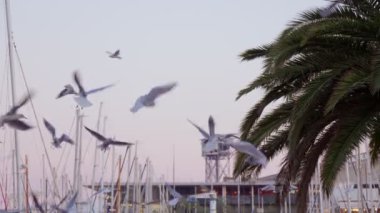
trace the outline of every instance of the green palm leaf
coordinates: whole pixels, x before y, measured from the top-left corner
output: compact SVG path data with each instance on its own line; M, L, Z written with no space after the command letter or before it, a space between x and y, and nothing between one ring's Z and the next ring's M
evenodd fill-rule
M347 159L359 144L361 142L368 136L369 136L371 131L371 127L373 120L374 113L373 108L365 107L359 107L347 110L346 117L342 118L337 132L334 137L326 152L326 154L323 160L322 167L321 179L324 192L328 195L330 194L337 174Z

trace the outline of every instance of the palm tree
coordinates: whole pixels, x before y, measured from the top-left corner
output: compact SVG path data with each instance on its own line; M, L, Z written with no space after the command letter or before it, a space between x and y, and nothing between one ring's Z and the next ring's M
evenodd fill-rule
M248 50L241 54L242 59L247 61L259 58L264 58L263 73L245 88L239 92L237 99L255 89L260 88L265 90L265 96L249 110L241 124L241 138L257 145L271 159L283 150L287 152L277 181L288 186L290 181L295 181L301 189L298 193L298 212L305 212L307 203L308 187L317 165L319 159L322 159L321 170L322 189L327 196L331 194L337 174L359 145L366 140L370 140L371 161L375 163L380 152L380 11L380 0L341 0L329 8L318 8L303 12L298 19L292 21L272 43ZM260 172L261 167L246 165L244 161L245 156L241 154L237 157L234 170L235 175L249 174L253 172ZM274 101L281 102L269 113L263 116L263 110Z

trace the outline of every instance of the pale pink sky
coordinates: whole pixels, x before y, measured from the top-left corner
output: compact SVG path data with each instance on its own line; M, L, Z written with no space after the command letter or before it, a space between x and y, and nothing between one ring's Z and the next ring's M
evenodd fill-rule
M318 0L269 1L247 0L230 1L222 0L203 1L199 0L187 1L164 0L160 1L105 1L95 0L76 1L72 0L60 1L39 0L31 1L11 0L11 11L14 36L29 85L37 94L33 100L35 104L50 158L60 174L65 171L72 178L74 147L66 145L60 150L52 149L50 136L41 123L43 116L56 125L57 132L69 131L74 114L74 102L70 96L56 101L55 97L65 84L72 83L72 72L76 69L80 70L84 86L89 89L115 82L115 87L89 97L94 106L84 111L85 116L84 124L95 129L100 100L104 102L103 115L108 115L107 128L107 135L131 142L139 141L138 154L141 163L148 157L153 163L155 180L163 175L170 181L172 177L172 152L175 145L176 159L176 181L204 181L204 160L201 156L200 141L201 135L185 120L189 118L202 127L207 128L207 119L210 114L215 117L217 133L238 132L240 123L245 114L262 96L262 91L257 90L235 103L235 98L238 91L261 73L261 61L241 62L238 55L246 49L267 43L273 40L292 18L296 17L303 10L328 4L326 1ZM20 144L22 156L28 155L30 160L30 176L35 187L39 187L42 170L41 155L44 154L38 130L20 133ZM136 114L130 113L129 109L137 97L149 91L152 86L168 83L176 80L179 85L173 92L162 97L154 109L143 109ZM0 98L1 114L10 105L7 84L6 33L1 33L0 38L0 67L3 67L0 77ZM0 144L0 170L2 174L11 174L9 131L7 127L0 130L0 139L6 143ZM83 174L86 184L90 181L95 142L84 129L83 134L83 147L90 149L83 153ZM19 98L26 88L22 81L20 69L16 66L17 93ZM123 60L113 60L107 57L105 51L112 51L120 48ZM277 171L280 158L269 164L263 174L271 174ZM36 124L30 105L22 109L32 124ZM67 160L67 168L63 168L64 162L57 166L63 151ZM5 17L0 20L2 32L5 32ZM0 7L4 12L4 2L0 2ZM123 149L118 149L116 154L122 154ZM110 165L106 173L109 180Z

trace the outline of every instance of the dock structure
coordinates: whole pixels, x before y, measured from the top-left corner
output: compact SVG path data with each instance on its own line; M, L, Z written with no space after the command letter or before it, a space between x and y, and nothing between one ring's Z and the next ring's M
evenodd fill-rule
M250 212L255 209L260 212L264 209L267 210L277 210L279 207L279 200L278 193L274 190L265 190L263 188L269 185L275 185L275 181L276 175L271 175L252 181L239 182L231 179L227 179L218 183L196 182L177 182L174 184L175 190L183 196L183 202L179 202L182 207L180 208L198 208L200 209L209 207L210 198L207 196L209 192L215 193L217 202L217 212L231 212L232 210L241 209L241 212ZM140 205L142 209L148 207L153 210L160 208L162 197L171 198L165 194L165 190L162 190L165 183L159 182L154 182L150 184L151 197L151 201L147 201L144 197L137 199L144 202L134 201L134 193L136 186L140 188L140 195L144 196L146 189L144 183L135 184L132 182L127 185L125 183L121 183L120 191L121 191L121 200L126 200L129 201L120 205L129 205L130 208L134 205ZM295 205L295 193L290 194L291 205ZM112 199L109 192L109 196L106 196L108 205L111 206ZM110 183L104 183L104 188L111 189L113 185ZM95 189L100 189L100 185L95 184ZM125 198L128 193L129 198L125 199ZM169 184L173 187L173 183ZM129 191L127 194L127 187Z

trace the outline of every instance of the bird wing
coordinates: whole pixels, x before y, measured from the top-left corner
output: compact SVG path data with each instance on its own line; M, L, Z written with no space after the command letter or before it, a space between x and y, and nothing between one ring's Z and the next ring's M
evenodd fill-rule
M137 113L136 112L145 105L143 105L144 97L146 96L142 96L140 97L136 100L134 106L129 110L133 113Z
M54 138L55 135L55 128L51 125L53 124L49 123L46 119L43 119L44 124L45 126Z
M8 115L15 114L19 108L26 104L32 97L33 95L33 93L31 92L29 93L23 97L19 103L12 107L8 113L6 114Z
M60 98L68 94L66 93L67 91L67 89L65 88L57 95L56 99Z
M120 50L119 49L115 51L113 55L114 56L118 56L120 54Z
M170 195L175 198L182 198L182 195L175 190L170 186L167 184L165 184L166 187Z
M86 93L81 83L81 82L78 71L74 71L74 80L77 85L79 90L79 94L80 94L85 97L86 95Z
M91 90L86 92L87 95L98 92L99 91L109 88L114 86L114 84L112 84L102 87L94 89Z
M237 134L231 133L227 133L229 134L224 134L220 135L221 139L224 140L228 140L232 138L237 139L241 140L240 139L237 135L236 137Z
M248 142L244 141L241 141L237 142L231 142L225 143L231 146L238 151L246 154L253 157L259 161L257 162L267 162L267 157L259 150L252 144Z
M99 140L105 142L107 139L102 135L92 130L85 126L85 129L90 132L91 136L92 135Z
M179 202L179 198L176 198L169 200L168 203L169 206L177 206L175 205Z
M62 134L59 140L62 141L64 141L71 144L74 144L74 142L68 135L64 134Z
M20 120L9 120L11 121L7 121L7 124L13 128L24 131L32 128L33 127Z
M189 123L193 125L194 127L198 129L198 130L203 136L203 137L207 138L211 137L210 136L207 132L197 125L191 121L192 120L187 119Z
M32 197L34 204L39 211L39 212L44 213L45 212L38 200L35 194L33 193L32 192Z
M60 92L56 98L57 99L70 94L77 94L75 90L74 89L71 84L66 84L68 85L65 85L63 90Z
M210 136L214 136L215 134L215 123L213 118L210 114L208 121L209 128L209 132Z
M134 143L127 142L117 141L116 141L113 140L108 143L111 145L133 145Z
M166 84L168 85L159 86L152 88L148 94L146 95L148 99L153 100L155 100L157 97L170 91L178 84L174 82L175 83Z

